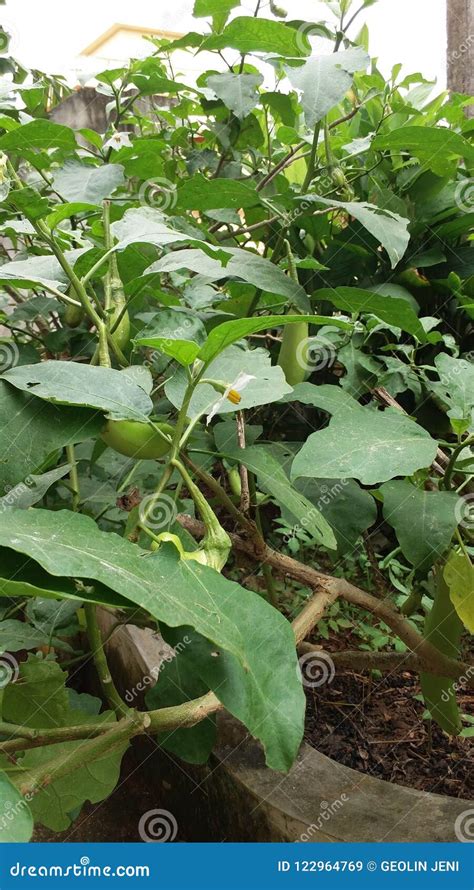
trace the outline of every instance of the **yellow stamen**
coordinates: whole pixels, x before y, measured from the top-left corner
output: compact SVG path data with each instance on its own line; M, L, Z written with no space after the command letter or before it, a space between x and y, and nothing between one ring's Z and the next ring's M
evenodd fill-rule
M231 403L236 405L240 403L241 399L241 396L238 391L231 389L228 394L227 398Z

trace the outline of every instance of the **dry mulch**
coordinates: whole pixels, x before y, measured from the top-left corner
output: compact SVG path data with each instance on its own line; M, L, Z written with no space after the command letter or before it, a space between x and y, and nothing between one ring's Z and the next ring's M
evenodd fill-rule
M331 684L307 690L306 741L319 751L345 765L375 777L424 791L470 799L474 796L474 738L450 737L434 724L422 719L424 704L414 698L420 692L417 680L412 674L404 673L376 680L364 675L338 672ZM472 714L473 697L465 694L460 696L462 712Z

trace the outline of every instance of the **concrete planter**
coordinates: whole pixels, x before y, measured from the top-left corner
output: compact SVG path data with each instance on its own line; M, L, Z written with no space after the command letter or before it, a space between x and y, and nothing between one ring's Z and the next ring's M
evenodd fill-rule
M275 772L265 766L262 750L237 720L225 714L220 717L218 744L207 766L195 767L174 758L164 751L154 758L149 782L156 785L157 805L172 811L187 841L348 842L451 842L459 840L455 831L456 819L473 805L468 801L418 791L364 775L334 761L303 743L296 763L287 775ZM167 646L150 632L126 626L114 633L107 647L110 661L117 684L122 693L132 690L136 704L149 686L167 652ZM111 614L102 609L101 622L105 633L113 621Z

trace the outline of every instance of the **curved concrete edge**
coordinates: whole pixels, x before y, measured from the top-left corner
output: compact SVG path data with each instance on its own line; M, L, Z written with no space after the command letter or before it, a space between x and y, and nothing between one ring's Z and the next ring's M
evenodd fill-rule
M190 840L320 842L456 842L455 824L457 817L473 805L469 801L415 790L366 775L333 761L307 744L302 745L296 762L286 775L266 768L261 746L248 735L244 727L227 713L218 717L219 741L209 763L204 766L190 766L160 750L158 757L158 775L154 764L150 780L156 783L161 803L175 814ZM148 631L126 626L115 631L107 645L107 651L117 684L121 692L134 690L134 704L140 705L144 693L156 678L159 667L169 650L162 639ZM115 620L110 612L101 610L101 626L106 633Z

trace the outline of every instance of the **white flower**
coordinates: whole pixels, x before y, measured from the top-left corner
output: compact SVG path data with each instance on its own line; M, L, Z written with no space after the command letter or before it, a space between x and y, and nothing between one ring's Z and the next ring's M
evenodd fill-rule
M104 145L104 149L110 148L114 150L118 150L123 147L131 147L132 145L129 134L126 132L115 132L107 141Z
M249 382L257 378L253 375L249 375L244 372L240 372L234 382L228 385L222 395L211 407L207 417L206 424L209 424L210 420L220 411L227 401L229 401L233 404L237 405L241 402L241 397L240 393L245 389Z

